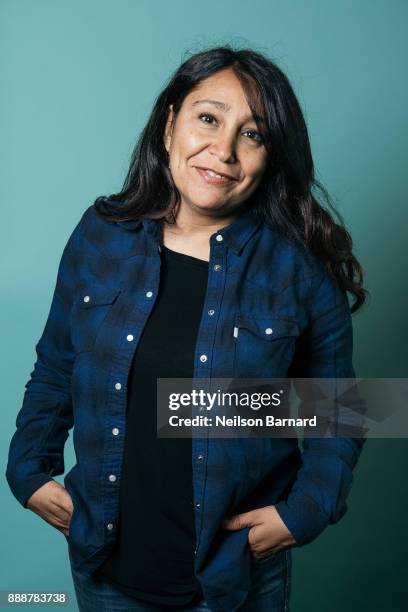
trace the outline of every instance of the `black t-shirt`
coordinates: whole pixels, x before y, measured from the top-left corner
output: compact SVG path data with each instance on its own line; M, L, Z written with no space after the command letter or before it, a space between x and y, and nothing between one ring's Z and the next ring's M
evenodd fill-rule
M156 377L193 378L195 344L201 318L207 283L208 262L191 256L175 252L162 245L161 277L159 295L147 322L135 353L129 376L126 432L122 478L120 486L120 512L117 541L113 552L96 572L111 581L116 588L147 602L178 607L198 602L204 597L194 573L195 532L192 475L192 440L185 438L157 438L156 411Z

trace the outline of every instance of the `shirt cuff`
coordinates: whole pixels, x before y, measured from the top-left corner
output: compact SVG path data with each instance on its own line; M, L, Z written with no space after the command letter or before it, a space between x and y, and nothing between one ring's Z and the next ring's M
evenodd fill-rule
M283 521L295 539L298 546L301 546L310 542L317 538L328 525L330 520L322 513L319 506L310 496L297 492L290 494L287 500L282 500L276 503L275 507Z
M15 497L24 508L27 508L26 504L28 500L35 491L46 483L54 479L48 474L41 473L24 478L16 478L7 473L6 477L12 492Z

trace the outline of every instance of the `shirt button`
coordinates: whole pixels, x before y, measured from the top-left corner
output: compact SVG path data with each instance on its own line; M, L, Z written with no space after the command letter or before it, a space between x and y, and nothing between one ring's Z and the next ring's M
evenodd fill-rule
M196 508L200 508L201 504L200 503L196 503Z
M216 240L220 242L223 240L223 236L219 234L216 236Z
M200 356L200 361L202 362L206 362L207 360L207 356L204 354Z
M203 455L201 454L200 453L197 457L198 460L202 460L203 459Z
M112 530L114 526L113 523L108 523L106 526L109 531L111 531Z
M132 334L128 334L127 336L127 340L130 341L131 341L135 338L134 337Z
M268 334L268 335L273 333L273 332L272 328L269 327L265 329L265 333Z
M146 297L148 297L148 298L152 297L153 293L152 291L148 291L147 293L146 291Z
M119 434L119 429L115 427L115 428L112 429L112 433L115 437L116 436Z
M209 311L208 309L208 315L210 316L214 315L215 311L214 309L210 309Z
M218 264L215 264L213 267L214 271L221 271L222 269L222 265Z
M117 382L116 384L115 382L115 388L116 390L120 390L122 386L121 383Z
M109 474L109 481L114 482L118 479L117 478L115 475L111 474L110 476Z
M90 301L90 297L91 296L88 295L84 296L83 300L84 302L88 302Z

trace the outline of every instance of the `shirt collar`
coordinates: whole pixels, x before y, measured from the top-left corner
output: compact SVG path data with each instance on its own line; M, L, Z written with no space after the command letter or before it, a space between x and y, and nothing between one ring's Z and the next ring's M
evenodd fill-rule
M235 253L239 254L242 249L257 229L262 222L262 216L250 207L241 213L228 225L213 234L210 239L211 246L217 243L216 236L221 235L227 246L232 249ZM155 238L159 244L161 239L162 219L153 219L146 218L142 219L132 219L115 222L126 230L135 230L140 228L142 224L144 229Z

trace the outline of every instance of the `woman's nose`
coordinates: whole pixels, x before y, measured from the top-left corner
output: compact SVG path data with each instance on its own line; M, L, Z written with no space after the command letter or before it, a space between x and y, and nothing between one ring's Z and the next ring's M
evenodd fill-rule
M224 132L217 135L213 140L210 147L210 153L216 155L220 161L227 162L236 161L236 140L234 134L228 134Z

